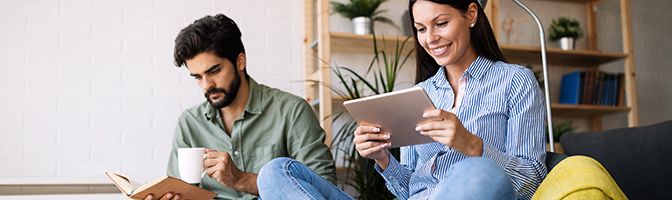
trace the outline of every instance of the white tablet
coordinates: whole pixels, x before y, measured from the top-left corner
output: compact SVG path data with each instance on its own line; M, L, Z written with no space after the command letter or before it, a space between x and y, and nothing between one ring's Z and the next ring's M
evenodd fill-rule
M414 87L406 89L378 95L352 100L345 101L343 104L351 116L360 124L364 124L376 126L381 128L381 132L390 132L391 147L396 147L435 142L430 137L422 135L414 128L425 120L422 116L424 112L435 109L433 104L423 89L419 87Z

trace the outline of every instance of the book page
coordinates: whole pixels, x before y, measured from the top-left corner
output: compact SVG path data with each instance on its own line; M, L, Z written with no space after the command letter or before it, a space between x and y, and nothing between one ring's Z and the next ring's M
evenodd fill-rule
M129 179L122 175L112 172L105 172L106 174L112 181L121 191L123 193L127 195L127 196L131 194L135 188L133 184Z

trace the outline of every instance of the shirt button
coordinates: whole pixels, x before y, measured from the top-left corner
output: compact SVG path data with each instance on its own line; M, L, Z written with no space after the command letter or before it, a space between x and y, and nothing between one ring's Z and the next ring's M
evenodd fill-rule
M235 156L238 156L239 152L237 151L235 151L233 152Z

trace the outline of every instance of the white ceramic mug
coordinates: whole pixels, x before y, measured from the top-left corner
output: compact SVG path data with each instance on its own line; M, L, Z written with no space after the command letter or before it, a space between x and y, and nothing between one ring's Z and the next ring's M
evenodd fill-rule
M192 184L197 184L201 183L202 178L204 170L203 164L205 148L179 148L177 158L178 156L178 166L181 179L186 182Z

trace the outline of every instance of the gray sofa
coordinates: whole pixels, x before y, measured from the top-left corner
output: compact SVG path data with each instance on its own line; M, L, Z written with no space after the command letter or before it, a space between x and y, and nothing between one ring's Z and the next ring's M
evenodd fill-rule
M667 121L651 125L632 128L624 128L592 133L568 133L561 135L560 142L566 155L583 155L591 157L600 162L609 172L619 186L630 199L672 199L672 121Z

